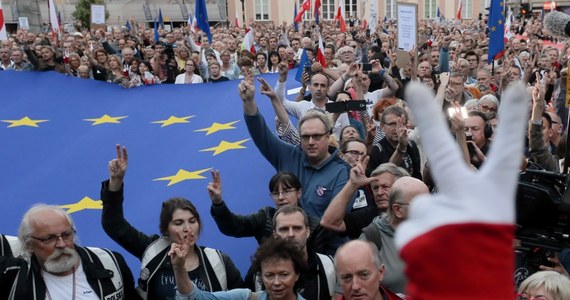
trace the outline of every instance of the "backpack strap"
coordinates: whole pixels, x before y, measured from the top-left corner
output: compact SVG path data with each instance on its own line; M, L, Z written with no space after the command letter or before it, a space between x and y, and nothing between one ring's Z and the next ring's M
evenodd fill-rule
M0 242L0 256L8 256L17 257L24 253L22 251L22 246L20 241L18 237L14 236L4 235L0 235L2 239Z
M222 291L226 291L228 287L227 284L227 277L225 264L222 256L220 251L212 248L205 247L204 252L213 269L219 283L221 287Z
M379 231L374 223L369 224L369 225L362 229L364 236L368 241L373 242L377 247L379 252L382 248L382 242L381 235Z
M123 288L122 274L115 256L112 252L107 249L102 248L90 247L85 247L98 257L102 264L105 270L109 270L113 272L113 277L112 275L111 280L116 290L122 290Z
M332 256L319 253L317 253L319 259L324 269L326 275L328 288L329 292L329 296L333 297L334 293L334 289L336 284L336 274L334 265L334 261L332 257Z
M149 266L152 261L162 252L171 245L171 244L166 237L161 237L149 245L145 250L141 259L141 271L140 271L137 289L138 294L144 299L147 299L147 288L148 280L155 274L158 269L158 266L161 265L164 258L157 264L153 264L153 266ZM148 268L153 267L152 271Z

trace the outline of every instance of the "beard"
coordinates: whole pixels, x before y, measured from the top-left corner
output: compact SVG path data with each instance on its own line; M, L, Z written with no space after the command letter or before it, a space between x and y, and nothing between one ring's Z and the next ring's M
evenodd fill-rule
M70 248L65 248L61 249L56 249L53 254L48 257L44 263L44 267L47 272L55 274L67 272L71 270L79 263L79 256L75 250Z

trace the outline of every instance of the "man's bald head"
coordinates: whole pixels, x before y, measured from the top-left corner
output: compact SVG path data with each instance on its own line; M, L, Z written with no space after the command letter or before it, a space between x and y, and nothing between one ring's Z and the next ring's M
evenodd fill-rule
M391 193L389 200L388 214L392 224L395 228L400 223L407 219L409 206L414 197L420 195L429 193L429 189L422 181L410 176L406 176L396 180L392 186Z

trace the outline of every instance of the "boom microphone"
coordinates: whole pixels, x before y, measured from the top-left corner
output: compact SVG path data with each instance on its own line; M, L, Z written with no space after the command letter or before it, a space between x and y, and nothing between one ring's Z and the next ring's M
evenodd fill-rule
M564 13L557 11L552 11L545 16L544 21L544 27L550 34L561 37L570 37L570 16Z

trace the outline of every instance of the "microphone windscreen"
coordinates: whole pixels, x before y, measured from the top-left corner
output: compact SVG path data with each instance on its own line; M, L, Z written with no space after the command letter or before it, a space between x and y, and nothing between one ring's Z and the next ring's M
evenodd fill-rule
M544 21L544 27L550 34L561 37L566 37L570 36L566 28L569 22L570 24L570 16L564 13L557 11L552 11L545 16Z

